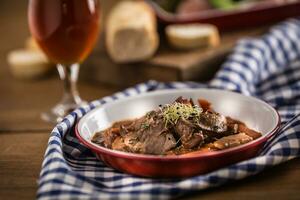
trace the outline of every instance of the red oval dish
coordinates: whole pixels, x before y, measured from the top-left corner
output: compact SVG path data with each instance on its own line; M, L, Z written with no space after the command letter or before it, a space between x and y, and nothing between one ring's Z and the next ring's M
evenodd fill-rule
M299 16L300 0L288 2L281 2L267 1L259 3L258 5L247 8L229 10L225 10L213 9L196 13L181 15L169 12L160 7L158 4L150 0L146 0L153 8L159 21L164 24L195 23L210 23L215 25L222 31L228 31L239 28L247 28L252 27L261 26L272 23L291 17Z
M248 159L255 156L259 153L266 141L273 137L280 126L280 117L277 111L265 102L254 98L231 92L217 90L199 89L183 90L167 90L149 93L127 98L113 102L97 108L90 112L81 119L75 128L76 135L80 142L93 151L99 159L109 166L120 171L140 176L166 178L183 177L187 177L206 173L236 162ZM211 102L216 111L221 113L246 122L252 129L255 125L254 121L256 121L258 131L262 132L263 136L249 143L236 147L224 150L209 152L194 153L176 156L163 156L136 154L112 150L92 143L90 139L95 132L109 127L112 122L135 117L140 116L147 111L162 103L172 102L178 96L197 98L199 97L207 99ZM242 109L236 112L232 112L231 115L227 105L236 104L236 108ZM245 105L248 109L252 109L251 116L248 115L243 117L243 109ZM118 107L123 108L120 112L120 116L115 116ZM217 104L217 102L223 100L223 105ZM137 107L136 111L132 110L133 107ZM130 109L127 117L123 118ZM259 125L263 126L263 123L265 127L259 127ZM265 132L261 130L265 128Z

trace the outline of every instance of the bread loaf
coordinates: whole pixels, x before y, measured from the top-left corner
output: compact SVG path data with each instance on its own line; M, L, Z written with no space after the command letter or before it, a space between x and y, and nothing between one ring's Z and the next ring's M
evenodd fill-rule
M108 17L106 25L106 46L109 54L112 59L116 62L121 63L128 62L141 61L151 57L155 52L157 48L159 43L159 39L156 28L156 19L152 10L149 5L142 1L129 1L120 1L111 11Z
M19 49L20 50L15 50L10 52L8 55L7 59L10 66L11 73L12 73L14 77L21 79L31 79L40 77L46 74L53 69L55 69L54 64L50 63L45 55L40 51L33 50Z
M189 49L201 47L214 47L220 44L220 38L217 27L213 25L209 24L181 24L183 25L177 24L179 25L171 25L167 26L165 31L169 42L173 47L180 49Z

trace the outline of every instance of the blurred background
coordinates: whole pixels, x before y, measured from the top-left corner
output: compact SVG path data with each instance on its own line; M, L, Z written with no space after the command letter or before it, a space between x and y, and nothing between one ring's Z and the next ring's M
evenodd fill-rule
M28 2L27 0L1 0L0 3L1 29L0 46L0 90L1 94L0 113L0 123L1 131L40 130L49 130L52 128L52 124L46 123L41 120L40 117L41 112L48 109L60 100L63 86L60 81L55 67L47 68L47 73L42 72L31 75L22 74L24 71L21 64L20 74L15 75L13 72L13 68L8 58L11 53L25 48L26 44L31 35L29 31L27 14ZM80 80L79 89L86 100L91 100L106 95L110 94L115 91L119 88L108 85L93 85L90 81ZM26 57L23 61L21 57L21 62L27 62ZM25 66L25 68L30 70L30 66Z
M237 1L201 0L170 1L166 0L142 1L102 0L99 39L87 59L81 64L78 85L82 98L88 101L99 98L135 84L149 80L167 81L196 81L205 82L210 80L214 75L239 38L246 37L253 37L263 34L272 24L289 17L299 14L300 4L298 0L241 0ZM40 120L40 113L56 103L62 95L62 86L54 64L46 57L30 34L27 15L28 1L24 0L0 0L0 19L1 23L0 52L0 89L2 97L0 107L0 125L5 129L41 129L52 126L40 121L36 124L36 120Z
M151 79L164 82L175 81L188 81L207 82L212 78L231 51L238 40L245 37L256 37L265 33L270 27L278 22L287 18L300 15L300 0L167 0L145 1L100 0L101 6L101 17L99 39L90 54L81 65L79 74L78 87L81 96L84 100L89 101L110 95L125 88ZM50 61L32 38L29 30L27 12L28 0L0 0L0 134L0 157L1 187L0 196L16 197L16 199L35 198L36 188L36 181L39 173L44 152L53 124L42 121L40 115L58 102L63 94L63 85L59 79L55 65ZM284 195L296 190L297 169L298 163L291 165L285 165L276 171L277 178L274 182L276 186L274 190L269 178L274 176L272 171L260 180L261 196L262 198L265 186L274 192L279 187L276 181L283 178L292 190L282 191ZM249 198L258 192L256 177L250 180L251 184L243 184L239 187L240 193ZM230 189L223 189L223 194L233 197L236 193L235 186Z

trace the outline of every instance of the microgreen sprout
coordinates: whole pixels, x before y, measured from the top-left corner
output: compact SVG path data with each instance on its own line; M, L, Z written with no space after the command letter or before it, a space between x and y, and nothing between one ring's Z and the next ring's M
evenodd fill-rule
M191 120L199 119L200 113L201 115L202 110L199 106L195 105L179 103L180 102L176 102L172 104L167 104L164 106L163 106L161 110L162 110L163 118L166 126L169 124L176 124L179 119L186 119L184 120L193 119Z

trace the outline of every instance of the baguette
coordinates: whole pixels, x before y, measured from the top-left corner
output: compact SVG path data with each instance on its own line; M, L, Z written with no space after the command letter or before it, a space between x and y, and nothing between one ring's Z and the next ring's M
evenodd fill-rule
M122 63L140 61L150 58L154 54L157 49L159 42L159 38L156 29L156 19L153 12L148 4L142 1L120 1L112 10L109 15L107 20L106 27L106 45L108 52L110 56L114 61L118 63Z
M20 79L32 79L40 77L47 74L47 73L53 69L54 69L54 64L50 63L46 56L40 51L33 50L19 49L10 52L7 57L7 60L10 65L10 70L13 76Z
M185 24L181 25L177 24L179 25L171 25L167 26L165 30L168 41L173 47L180 49L190 49L202 47L213 47L218 46L220 42L220 38L218 30L214 25L208 24Z

